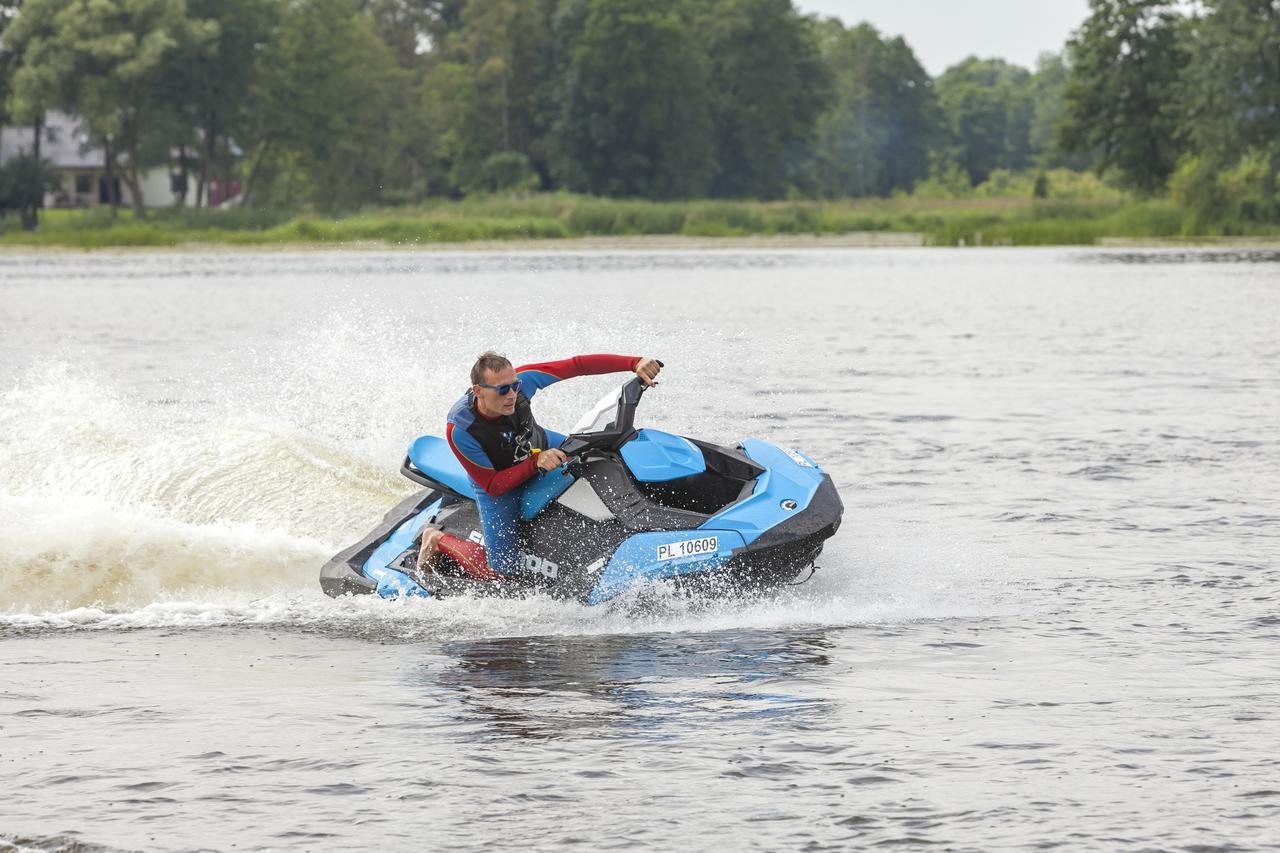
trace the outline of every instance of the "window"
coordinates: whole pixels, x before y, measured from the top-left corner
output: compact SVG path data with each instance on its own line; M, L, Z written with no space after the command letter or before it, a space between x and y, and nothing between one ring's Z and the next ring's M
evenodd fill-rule
M59 137L58 128L51 126L45 126L45 135L47 142L54 143L58 142Z
M80 174L75 177L75 191L77 195L89 195L92 191L92 176Z
M184 196L187 192L187 176L184 174L171 174L171 192L176 196Z

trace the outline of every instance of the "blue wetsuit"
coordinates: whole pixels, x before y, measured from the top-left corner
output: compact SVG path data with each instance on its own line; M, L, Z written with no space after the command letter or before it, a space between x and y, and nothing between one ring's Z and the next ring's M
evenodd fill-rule
M534 450L559 447L565 436L538 426L530 406L530 399L542 388L568 378L633 370L639 361L638 357L611 355L584 355L563 360L520 366L516 372L521 382L514 414L492 419L477 412L474 395L469 391L451 407L446 428L447 440L475 487L489 566L500 574L509 575L519 571L518 531L524 487L538 472Z

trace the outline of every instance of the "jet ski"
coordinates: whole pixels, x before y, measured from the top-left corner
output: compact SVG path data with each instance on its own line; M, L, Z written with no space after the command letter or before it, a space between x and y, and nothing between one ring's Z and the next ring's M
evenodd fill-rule
M365 538L335 555L321 569L320 584L327 595L374 594L388 598L476 594L523 595L534 591L591 605L602 604L640 585L657 582L739 591L763 589L793 582L808 568L810 577L824 545L840 526L844 506L830 476L804 453L752 438L730 448L654 429L634 427L636 409L647 387L635 378L604 397L578 424L560 447L570 461L552 471L539 473L523 488L519 574L498 576L484 563L482 529L473 485L443 437L421 436L410 445L401 472L424 489L395 506ZM417 565L422 531L428 525L441 529L465 547L448 549L425 565Z

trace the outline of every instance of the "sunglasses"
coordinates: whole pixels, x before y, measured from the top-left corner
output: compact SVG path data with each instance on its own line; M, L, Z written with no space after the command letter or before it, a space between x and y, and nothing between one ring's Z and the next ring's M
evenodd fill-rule
M522 381L518 378L515 382L499 385L494 385L483 383L476 383L480 387L487 388L495 391L500 396L505 396L513 391L520 391Z

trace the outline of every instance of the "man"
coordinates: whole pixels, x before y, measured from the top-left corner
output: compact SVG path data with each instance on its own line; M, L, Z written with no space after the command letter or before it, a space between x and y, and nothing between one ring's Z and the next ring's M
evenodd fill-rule
M519 569L517 532L524 486L540 471L551 471L568 461L558 448L566 436L540 427L533 415L529 402L537 391L566 378L631 371L651 387L661 368L653 358L598 354L516 367L506 358L490 350L479 357L471 371L471 389L451 407L445 432L449 445L468 475L475 490L482 524L487 566L463 565L480 577L515 575ZM425 529L418 564L427 565L443 547L452 554L460 543L438 529Z

